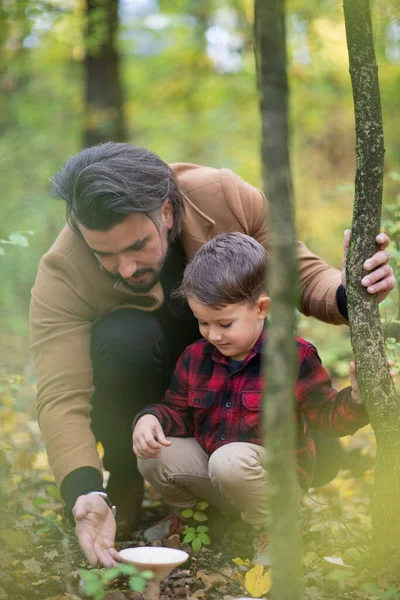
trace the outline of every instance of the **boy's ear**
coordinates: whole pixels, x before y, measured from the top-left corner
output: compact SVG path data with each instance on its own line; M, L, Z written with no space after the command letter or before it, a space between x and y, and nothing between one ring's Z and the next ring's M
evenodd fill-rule
M257 301L257 315L258 319L265 319L267 316L269 312L271 303L271 299L268 295L262 294Z

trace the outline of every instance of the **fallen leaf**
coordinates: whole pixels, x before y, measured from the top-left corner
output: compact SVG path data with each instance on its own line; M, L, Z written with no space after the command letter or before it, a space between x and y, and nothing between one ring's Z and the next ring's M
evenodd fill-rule
M316 553L314 552L308 552L304 558L303 559L303 565L306 567L310 566L314 561L318 559L318 557Z
M244 561L240 558L235 558L231 560L238 566L241 567L246 567L250 568L251 567L251 563L249 559L247 559Z
M41 566L39 562L38 563L34 558L23 561L22 562L23 566L29 571L36 574L40 574L41 572Z
M203 571L197 571L196 577L201 580L201 581L205 587L204 592L214 587L221 587L222 585L226 585L227 581L225 577L218 573L212 573L208 574Z
M199 590L196 590L189 598L189 600L201 600L205 598L205 590L203 589Z
M43 450L37 453L33 463L32 468L35 470L43 471L47 471L49 470L49 466L47 457L47 453Z
M246 573L245 580L245 585L246 589L251 595L254 598L267 594L271 588L271 569L264 573L264 567L261 565L255 565L251 570Z
M52 560L56 557L60 556L59 555L57 550L53 549L53 550L44 553L44 558L49 559L47 560Z
M333 564L337 566L340 566L348 568L352 568L351 565L348 565L344 563L341 557L333 557L325 556L327 557L323 557L326 562Z

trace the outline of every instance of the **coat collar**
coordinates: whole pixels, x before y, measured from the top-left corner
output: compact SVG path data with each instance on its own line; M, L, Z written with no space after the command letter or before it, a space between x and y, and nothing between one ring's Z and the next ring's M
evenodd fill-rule
M244 360L245 365L249 361L255 356L259 354L261 355L263 351L263 348L267 340L267 334L265 328L260 334L256 342L248 356ZM227 357L222 354L218 349L209 342L206 342L203 349L203 353L211 355L211 359L224 364L228 364Z
M184 192L183 197L185 212L184 220L180 237L185 253L188 258L192 258L198 249L213 237L213 233L215 225L215 221L208 216L197 207L194 204Z

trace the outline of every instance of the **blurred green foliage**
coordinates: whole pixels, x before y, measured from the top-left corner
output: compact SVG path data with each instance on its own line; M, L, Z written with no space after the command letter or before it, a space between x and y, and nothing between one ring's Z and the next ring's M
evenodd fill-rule
M118 47L121 54L128 135L131 143L147 146L168 161L184 161L230 168L255 185L261 185L259 149L260 138L259 113L252 43L252 2L248 0L169 1L165 0L120 0L120 25ZM26 340L29 297L40 257L55 239L64 222L64 205L48 197L49 179L82 144L84 111L85 0L0 0L0 174L3 192L0 210L0 238L7 240L11 232L33 230L29 251L11 244L1 258L0 327L8 335ZM287 15L291 100L292 158L299 237L330 263L340 266L343 230L351 224L354 171L355 167L353 110L341 0L290 0ZM400 9L394 2L374 1L373 12L384 118L387 173L397 172L400 156L398 99L400 95L399 63L400 59ZM300 334L315 341L327 356L348 352L347 331L331 328L303 319ZM385 202L392 206L400 189L400 182L391 176L385 184Z

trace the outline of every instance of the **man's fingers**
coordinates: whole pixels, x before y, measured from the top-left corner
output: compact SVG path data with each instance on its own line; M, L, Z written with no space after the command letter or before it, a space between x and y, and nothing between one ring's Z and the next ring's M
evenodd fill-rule
M388 245L390 241L389 237L384 233L382 232L377 235L376 240L380 247L380 250L384 250Z
M347 253L349 246L350 242L351 230L347 229L344 232L344 241L343 248L345 253Z
M96 557L97 561L101 563L104 567L108 568L117 566L117 562L110 556L109 550L102 547L101 543L95 542L94 546L94 550Z
M77 531L77 535L79 540L80 545L88 561L92 566L96 566L98 559L94 550L93 541L90 535L84 532Z
M378 282L385 281L392 276L392 269L388 264L384 264L386 265L381 266L373 271L364 276L361 282L364 287L369 287L367 286L373 285Z
M367 287L367 292L371 294L375 294L380 292L383 294L382 298L378 295L378 300L380 301L386 297L393 288L395 284L395 279L390 276Z
M374 254L371 258L367 259L363 265L365 270L369 271L373 270L382 265L387 265L389 261L390 255L386 250L380 250Z
M118 562L122 562L122 559L118 551L113 547L112 547L108 549L108 552L112 559L116 561L118 564Z

